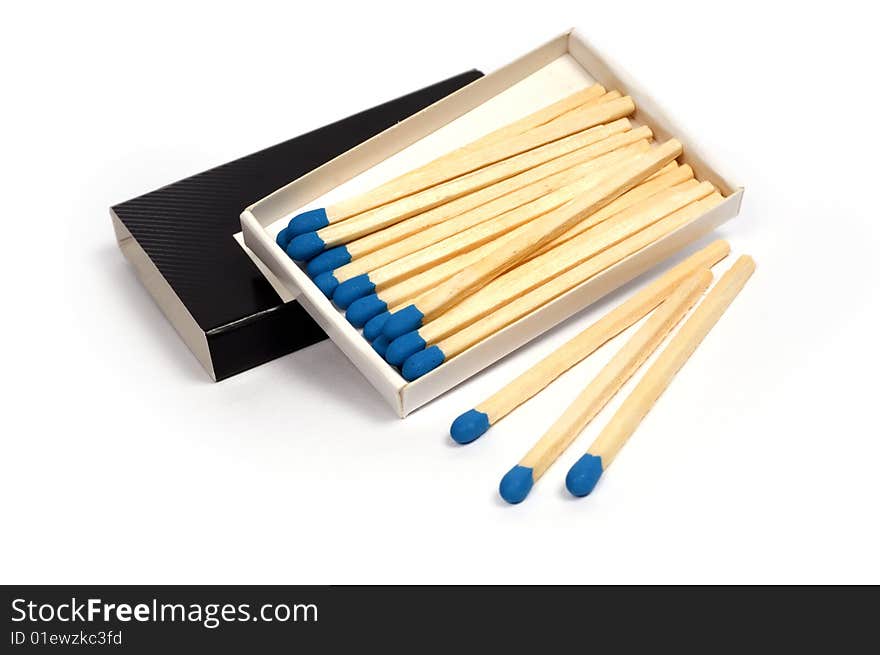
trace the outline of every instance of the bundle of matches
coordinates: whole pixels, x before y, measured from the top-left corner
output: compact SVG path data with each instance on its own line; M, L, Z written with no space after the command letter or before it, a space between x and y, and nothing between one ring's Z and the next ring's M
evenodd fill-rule
M631 97L593 85L352 199L294 216L276 239L291 258L303 262L317 287L331 299L388 363L399 368L405 380L413 381L510 324L690 222L724 200L711 183L697 181L690 166L676 162L683 148L675 138L654 145L651 128L634 126L628 118L636 109Z
M521 404L537 394L558 377L591 354L608 341L647 316L645 322L601 370L543 436L501 480L498 491L505 501L515 504L523 501L535 483L661 344L667 336L699 300L712 281L711 267L730 253L728 243L718 241L689 257L476 407L465 412L454 421L450 431L454 440L463 444L472 442ZM674 377L746 283L756 266L750 257L743 256L723 275L671 339L588 450L571 468L566 478L566 487L574 496L586 496L591 492L620 449Z

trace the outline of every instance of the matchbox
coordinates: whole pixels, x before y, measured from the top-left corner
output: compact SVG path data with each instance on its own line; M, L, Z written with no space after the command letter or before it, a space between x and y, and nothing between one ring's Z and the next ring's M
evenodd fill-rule
M298 301L401 417L436 397L692 243L738 213L743 192L679 125L675 124L646 91L573 31L563 34L505 66L441 100L253 204L242 213L241 220L245 245ZM690 165L701 180L709 180L726 198L711 210L497 332L413 382L408 382L383 359L274 240L292 216L312 207L324 206L367 190L564 97L594 81L633 97L637 110L631 118L634 124L649 125L658 141L674 137L683 144L684 154L679 160Z
M167 185L111 207L110 212L118 245L151 296L210 376L216 382L326 338L321 328L259 262L251 260L234 237L239 230L241 209L292 179L304 174L481 76L479 71L471 70L275 145Z

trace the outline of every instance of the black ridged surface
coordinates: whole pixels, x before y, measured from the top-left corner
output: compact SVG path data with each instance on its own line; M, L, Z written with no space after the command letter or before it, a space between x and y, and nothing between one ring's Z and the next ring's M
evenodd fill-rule
M483 75L473 70L245 157L185 179L115 206L115 213L139 243L208 336L216 376L219 380L325 338L323 332L297 303L282 304L278 295L231 236L240 231L240 213L245 207Z

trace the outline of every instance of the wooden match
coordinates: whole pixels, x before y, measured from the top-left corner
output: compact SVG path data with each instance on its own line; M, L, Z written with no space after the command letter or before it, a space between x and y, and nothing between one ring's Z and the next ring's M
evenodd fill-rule
M630 97L622 97L593 106L582 106L568 112L550 122L513 137L460 153L454 157L444 157L436 164L431 164L411 172L347 203L344 211L350 216L389 203L446 181L582 131L631 114L636 109ZM316 231L307 231L293 237L287 248L288 254L297 259L310 258L324 249L325 244ZM310 225L326 221L329 227L326 208L312 211L308 216L295 217L292 221L307 218Z
M633 433L678 372L726 310L751 276L755 269L754 260L748 256L741 256L710 291L656 359L584 455L572 466L566 478L566 487L574 496L586 496L594 489L601 475L613 461L619 451Z
M365 212L344 221L330 225L314 232L321 243L321 251L308 246L314 239L300 235L292 240L287 249L291 257L298 260L310 259L322 251L360 238L451 201L547 163L591 145L600 143L629 127L628 119L621 120L598 126L520 154ZM588 154L601 153L646 136L628 137L624 135L602 147L596 147ZM413 233L415 223L407 223ZM644 127L640 132L647 130L650 137L650 130Z
M383 197L392 196L399 187L404 186L408 178L415 177L417 173L424 173L432 168L441 168L449 162L487 146L522 134L537 127L542 126L579 107L593 104L606 93L603 86L595 84L570 95L558 102L541 109L480 138L458 149L445 154L419 168L397 177L382 185L360 195L324 208L308 211L293 218L287 228L286 241L297 235L322 228L383 204ZM285 249L288 243L279 243Z
M456 197L435 206L421 208L407 221L405 211L398 220L383 221L384 227L354 239L323 230L317 232L328 245L340 244L310 259L307 270L311 276L342 267L350 262L400 240L509 193L640 139L652 136L649 128L640 128L630 135L631 122L624 118L585 131L474 172L379 208L384 211L398 205L437 191ZM496 181L477 187L474 183L484 171L495 169L491 176ZM340 228L358 224L366 213L338 225ZM510 162L520 160L519 172L503 177L512 170ZM348 278L345 271L340 271L340 282ZM470 190L459 195L458 191L465 188Z

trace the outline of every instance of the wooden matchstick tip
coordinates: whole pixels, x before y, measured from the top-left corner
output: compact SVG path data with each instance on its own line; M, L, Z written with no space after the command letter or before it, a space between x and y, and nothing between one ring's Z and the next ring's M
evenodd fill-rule
M322 273L334 270L350 262L352 258L346 246L342 245L325 251L318 255L309 262L306 269L309 276L313 278Z
M389 342L384 336L381 335L373 341L371 345L375 352L377 352L380 356L384 357L386 353Z
M329 298L333 296L334 291L338 286L340 284L332 272L325 272L315 276L313 283L320 289L325 296Z
M325 243L314 230L294 237L290 242L286 250L287 254L293 259L299 261L305 261L310 259L321 253L324 249Z
M364 324L363 335L367 340L372 341L382 335L382 329L386 320L391 315L387 310L387 305L375 294L371 295L361 299L352 304L348 311L350 312L354 310L356 305L360 305L378 301L381 305L382 309Z
M288 225L289 236L294 237L309 232L316 231L330 224L326 212L325 208L319 208L301 213L291 219Z
M516 465L503 477L499 485L499 494L505 501L511 504L517 504L521 502L526 498L534 483L533 472L532 468Z
M408 381L413 381L433 370L442 364L446 359L445 355L441 349L436 345L432 345L424 350L416 353L406 360L402 368L402 376Z
M578 497L582 497L588 495L595 487L603 472L601 457L586 453L573 465L567 474L565 484L569 492Z
M453 440L460 444L467 444L472 442L481 436L489 429L490 425L488 415L475 409L469 409L454 420L450 429L450 434Z
M662 146L670 149L670 150L678 152L680 155L683 151L683 147L680 141L674 138L670 138L662 144Z
M375 286L366 272L344 281L340 283L333 293L333 300L336 305L343 309L347 309L353 302L370 294L375 290Z
M426 343L422 338L417 331L412 331L397 338L390 341L386 351L385 357L387 362L395 366L400 366L409 358L417 352L424 350Z
M416 330L422 326L422 320L424 315L416 306L411 304L390 315L382 328L382 332L389 340L393 340L409 332Z
M742 255L736 260L735 264L753 271L756 269L756 263L754 259L749 255Z
M717 249L719 253L723 253L723 258L730 254L731 250L729 242L723 239L719 239L709 244L704 250L708 251L710 249Z
M379 298L376 294L370 294L353 302L349 306L346 312L346 318L356 328L364 327L364 337L371 342L381 335L381 328L384 323L384 320L374 324L374 319L384 315L386 319L388 315L386 303Z

